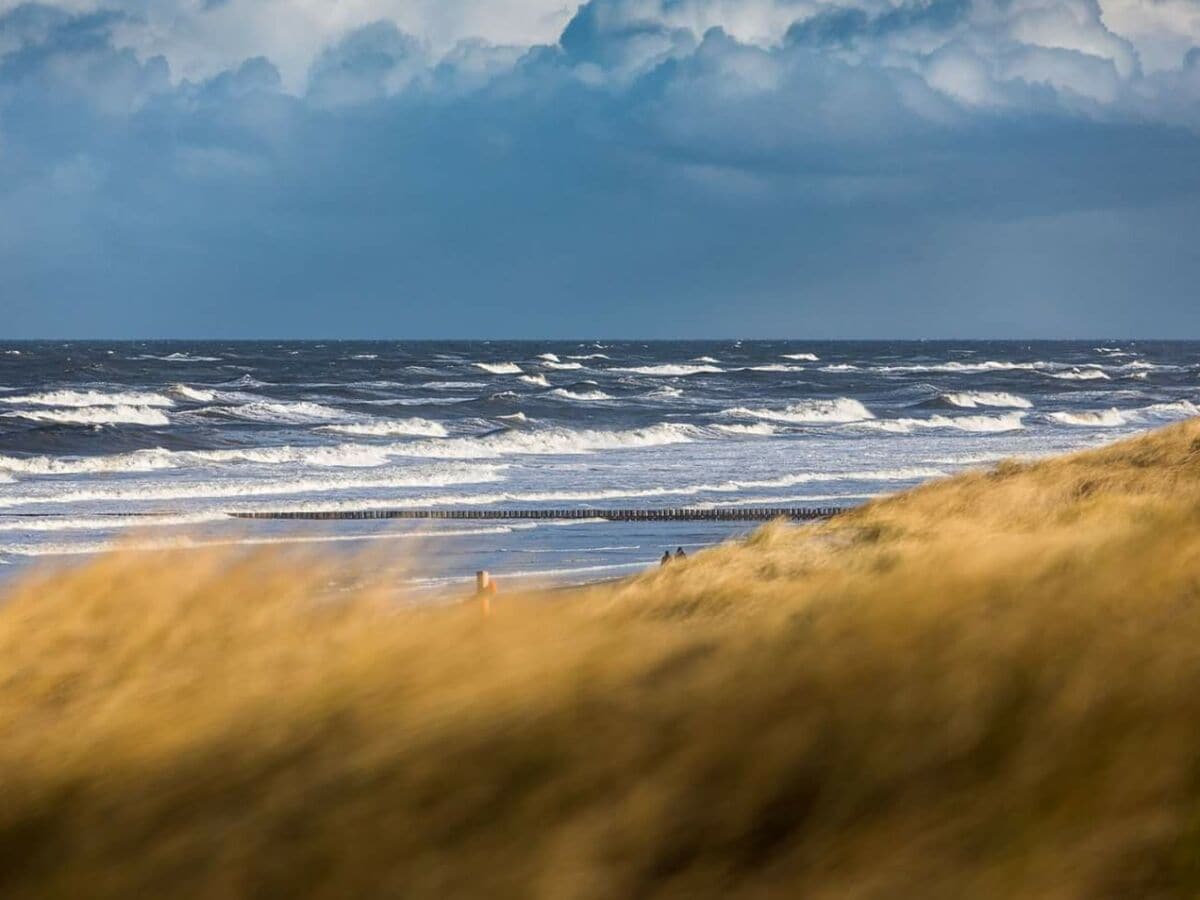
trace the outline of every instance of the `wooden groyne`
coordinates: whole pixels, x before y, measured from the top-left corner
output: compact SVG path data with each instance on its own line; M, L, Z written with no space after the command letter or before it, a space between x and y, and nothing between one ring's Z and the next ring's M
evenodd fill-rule
M237 519L322 521L343 520L586 520L600 519L615 522L759 522L787 519L793 521L811 521L831 518L845 511L842 507L798 507L693 508L683 507L659 509L392 509L364 510L235 512L229 514Z

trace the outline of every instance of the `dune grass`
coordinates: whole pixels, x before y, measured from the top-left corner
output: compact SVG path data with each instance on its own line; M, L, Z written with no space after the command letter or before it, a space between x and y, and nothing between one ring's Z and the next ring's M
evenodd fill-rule
M923 898L1195 896L1200 890L1200 422L1188 422L1100 450L962 475L878 502L819 527L777 526L630 581L563 595L501 596L486 619L475 605L400 611L383 589L330 595L335 563L276 552L115 553L73 569L38 573L13 586L0 609L0 898L701 897Z

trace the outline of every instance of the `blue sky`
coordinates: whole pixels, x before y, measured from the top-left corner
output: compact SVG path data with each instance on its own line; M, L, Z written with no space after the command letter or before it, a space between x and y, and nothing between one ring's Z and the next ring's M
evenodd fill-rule
M1200 1L1184 0L597 0L578 6L551 0L78 0L29 4L0 0L0 337L552 337L559 336L984 337L1141 336L1200 337Z

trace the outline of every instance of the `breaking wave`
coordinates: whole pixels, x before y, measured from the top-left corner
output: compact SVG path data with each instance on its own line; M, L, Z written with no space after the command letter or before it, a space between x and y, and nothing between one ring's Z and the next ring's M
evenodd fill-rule
M874 414L859 401L848 398L839 398L831 400L818 399L803 401L790 405L782 410L738 407L725 411L725 415L736 417L764 419L770 421L801 424L840 423L851 423L875 418Z
M339 425L322 426L321 430L348 435L363 436L392 436L405 435L431 437L446 437L448 433L442 424L422 418L412 418L399 420L387 420Z
M1098 368L1075 368L1064 371L1049 373L1051 377L1063 380L1110 380L1110 376Z
M490 373L499 375L508 374L521 374L523 370L515 363L510 362L496 363L487 363L477 362L472 364L477 368Z
M3 414L7 418L20 418L36 422L75 425L123 425L166 426L170 424L168 417L158 408L145 406L112 405L100 407L76 407L61 409L21 410Z
M664 377L678 377L702 374L721 374L724 370L716 366L708 365L661 364L655 365L610 369L610 371L641 375Z
M1028 400L1015 394L1004 392L981 392L967 391L946 393L941 395L944 400L952 405L962 408L993 407L1029 409L1034 405Z
M222 413L250 421L283 424L308 424L335 421L346 418L348 414L342 410L309 401L276 401L256 400L242 405L220 408Z
M1050 419L1061 424L1073 426L1090 427L1116 427L1126 424L1126 415L1116 408L1106 410L1070 412L1055 412L1048 415Z
M793 354L782 354L782 358L797 361L804 361L815 362L819 361L819 357L817 355L810 353L797 353Z
M142 483L101 485L89 488L22 494L7 493L0 497L0 506L6 507L47 504L65 504L87 502L155 502L167 500L220 499L324 493L361 489L432 487L493 482L503 480L502 467L484 464L458 465L432 464L383 473L369 477L328 474L322 477L308 477L196 481L181 484L169 483Z
M549 392L548 396L556 397L568 400L579 401L607 401L616 399L613 396L599 390L585 391L579 392L566 389L556 389Z
M216 392L195 388L182 384L176 384L169 390L184 400L203 403L212 402L216 397Z
M968 416L952 417L937 415L925 419L917 418L899 418L856 423L856 425L894 433L909 433L922 429L955 429L968 432L993 433L1021 430L1025 427L1023 422L1025 413L1014 413L993 416Z
M521 382L538 387L550 387L550 384L544 375L538 374L533 375L522 375L518 378Z
M717 424L714 427L723 432L736 435L746 435L767 436L772 435L777 433L777 429L772 424L765 423L747 424Z
M0 403L11 405L21 405L76 408L115 406L133 406L171 408L176 404L172 399L159 393L151 392L120 392L108 393L92 391L61 390L0 398Z

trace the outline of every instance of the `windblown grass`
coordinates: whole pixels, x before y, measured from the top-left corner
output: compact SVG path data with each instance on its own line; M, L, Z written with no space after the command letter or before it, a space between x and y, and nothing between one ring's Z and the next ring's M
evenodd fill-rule
M1200 424L1192 421L1105 449L1032 464L1009 463L914 490L819 527L767 527L748 539L631 581L563 596L501 597L486 620L475 606L398 612L381 591L329 598L332 563L271 553L112 554L76 569L45 573L15 586L0 613L0 898L699 897L1174 897L1200 893Z

